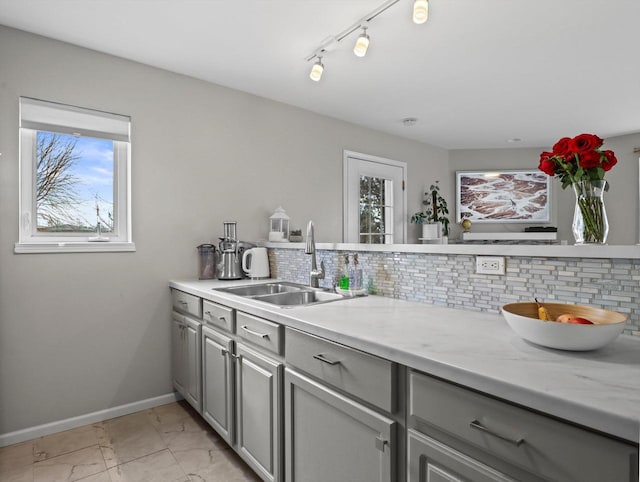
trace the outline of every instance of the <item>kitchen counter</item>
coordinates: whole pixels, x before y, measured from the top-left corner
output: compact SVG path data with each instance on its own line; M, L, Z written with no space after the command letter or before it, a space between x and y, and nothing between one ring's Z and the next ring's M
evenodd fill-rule
M525 342L509 328L501 315L455 309L376 296L361 297L323 304L291 308L283 308L213 290L221 287L248 284L252 281L187 280L170 282L171 287L358 349L544 413L549 414L636 443L640 441L640 339L623 334L611 344L597 351L585 352L571 352L548 349Z

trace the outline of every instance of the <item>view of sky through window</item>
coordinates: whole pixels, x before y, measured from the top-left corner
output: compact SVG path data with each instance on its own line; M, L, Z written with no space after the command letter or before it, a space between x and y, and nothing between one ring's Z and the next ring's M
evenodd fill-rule
M39 131L37 135L37 182L36 203L38 231L80 232L95 231L98 219L96 207L98 207L102 231L109 232L113 230L114 160L114 150L113 141L108 140Z

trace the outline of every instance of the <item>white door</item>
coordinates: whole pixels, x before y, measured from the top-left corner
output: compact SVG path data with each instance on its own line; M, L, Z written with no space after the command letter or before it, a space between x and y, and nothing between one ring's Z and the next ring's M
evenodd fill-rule
M344 151L344 242L351 243L383 244L404 243L406 239L406 193L405 189L406 171L406 163L348 151Z

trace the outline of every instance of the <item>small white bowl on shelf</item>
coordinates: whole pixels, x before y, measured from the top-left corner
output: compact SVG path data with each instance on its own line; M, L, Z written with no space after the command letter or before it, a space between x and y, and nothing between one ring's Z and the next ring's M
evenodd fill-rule
M594 324L585 324L563 323L555 321L546 321L538 319L538 306L535 302L506 304L502 308L502 314L509 325L519 336L528 341L549 348L573 351L585 351L598 349L610 343L617 338L624 329L626 316L617 312L587 306L558 303L542 303L553 320L562 314L569 313L589 320Z

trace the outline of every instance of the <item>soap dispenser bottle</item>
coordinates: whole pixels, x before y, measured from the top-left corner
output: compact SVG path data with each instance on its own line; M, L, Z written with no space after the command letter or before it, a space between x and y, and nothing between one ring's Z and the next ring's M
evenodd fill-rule
M349 277L349 281L350 289L355 290L360 290L362 287L362 270L360 267L358 259L358 255L357 253L353 255L353 265L350 269Z
M349 256L347 253L345 256L343 268L342 273L340 277L339 288L342 290L349 290L350 286L349 281Z

